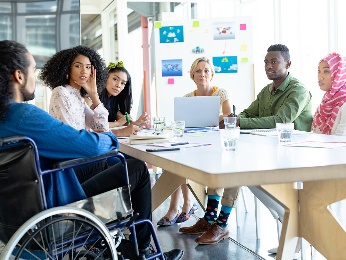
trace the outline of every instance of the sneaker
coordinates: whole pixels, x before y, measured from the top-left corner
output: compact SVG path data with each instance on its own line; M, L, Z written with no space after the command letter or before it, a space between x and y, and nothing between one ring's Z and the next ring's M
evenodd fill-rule
M212 224L211 224L204 219L205 218L200 218L193 226L189 227L183 227L179 229L179 232L181 232L185 234L200 234L205 232L209 230L212 226Z
M193 214L198 211L198 207L196 203L195 202L191 208L188 213L184 212L182 212L176 221L176 223L182 223L188 220L192 214Z

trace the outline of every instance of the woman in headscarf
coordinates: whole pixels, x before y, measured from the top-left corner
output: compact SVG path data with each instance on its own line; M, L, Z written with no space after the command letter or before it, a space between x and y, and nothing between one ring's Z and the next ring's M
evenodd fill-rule
M346 58L336 53L331 53L321 60L318 67L318 82L320 89L326 92L323 97L321 103L317 109L314 116L312 128L315 133L334 135L346 135Z

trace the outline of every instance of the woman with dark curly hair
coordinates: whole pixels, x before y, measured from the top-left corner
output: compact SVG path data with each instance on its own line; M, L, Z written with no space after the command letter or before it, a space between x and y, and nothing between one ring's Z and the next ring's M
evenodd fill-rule
M53 90L50 102L49 113L53 116L79 130L84 129L101 132L109 131L108 120L108 112L100 100L98 93L98 89L104 88L107 78L107 68L102 58L97 52L86 46L77 46L72 48L60 51L51 57L44 66L40 74L43 83ZM84 99L87 94L90 97L93 103L89 108Z

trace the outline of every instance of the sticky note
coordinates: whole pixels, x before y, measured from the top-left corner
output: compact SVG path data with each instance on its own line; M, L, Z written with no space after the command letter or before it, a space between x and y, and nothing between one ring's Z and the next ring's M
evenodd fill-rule
M193 21L192 26L193 27L199 27L199 21Z
M174 78L168 78L168 84L174 84Z
M243 44L240 46L240 50L243 51L247 51L247 45L245 44Z
M240 30L246 30L246 24L240 24Z
M248 62L248 58L241 58L241 63L247 63Z
M162 22L160 21L156 21L154 25L156 29L157 28L161 28L162 26Z

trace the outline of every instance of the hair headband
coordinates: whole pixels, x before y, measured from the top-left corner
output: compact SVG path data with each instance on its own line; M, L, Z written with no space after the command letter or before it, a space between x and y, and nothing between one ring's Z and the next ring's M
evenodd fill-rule
M124 65L122 61L117 62L116 64L112 62L109 62L108 67L107 66L108 70L109 70L117 68L124 68Z

